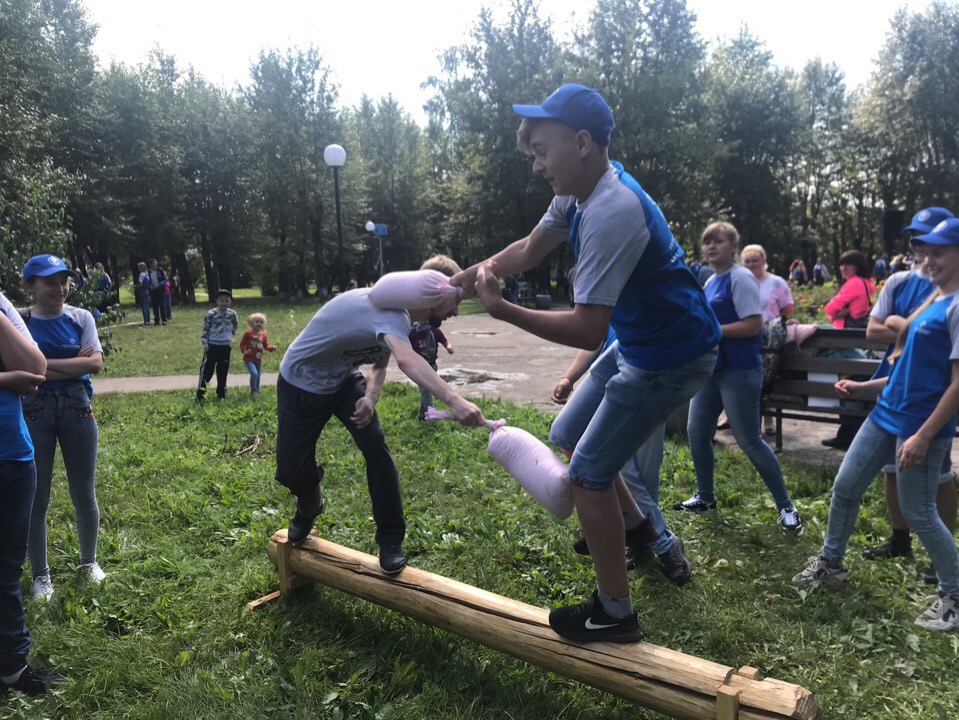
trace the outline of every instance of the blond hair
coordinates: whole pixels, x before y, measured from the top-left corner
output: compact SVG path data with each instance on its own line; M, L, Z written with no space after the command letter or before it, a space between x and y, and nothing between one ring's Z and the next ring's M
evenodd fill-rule
M266 316L262 313L253 313L247 318L248 326L252 327L254 320L262 320L265 328L266 322Z
M717 221L708 225L701 236L701 244L708 239L715 238L719 238L728 240L738 249L740 236L735 226L730 223L723 221Z
M764 248L758 244L751 244L744 247L740 252L741 257L745 258L747 256L757 255L762 256L765 260L766 256Z
M461 272L461 268L453 259L446 255L438 254L430 258L423 263L420 268L422 270L436 270L450 277Z

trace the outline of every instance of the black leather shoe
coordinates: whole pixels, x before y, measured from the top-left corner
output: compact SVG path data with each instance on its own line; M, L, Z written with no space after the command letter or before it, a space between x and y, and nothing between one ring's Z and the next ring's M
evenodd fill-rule
M316 518L323 512L324 502L321 489L319 484L316 488L315 496L308 501L303 502L298 498L295 512L288 525L288 541L294 544L298 544L305 541L313 528Z
M407 564L407 558L400 544L385 544L380 547L379 554L379 560L380 566L384 573L388 575L395 575L404 569Z
M824 440L820 442L824 446L836 449L844 450L848 450L851 444L851 442L838 437L835 437Z

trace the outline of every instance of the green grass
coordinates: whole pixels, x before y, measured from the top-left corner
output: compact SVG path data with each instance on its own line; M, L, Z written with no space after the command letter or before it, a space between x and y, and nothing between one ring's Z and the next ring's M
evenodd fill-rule
M96 396L101 435L97 488L102 516L100 559L109 576L99 588L73 583L77 544L65 479L58 468L50 514L50 558L56 593L50 605L28 603L28 624L34 639L34 659L56 668L72 679L53 702L10 698L0 704L2 717L110 719L233 718L484 719L632 720L657 716L604 694L333 590L304 591L298 600L243 615L244 604L275 589L278 576L265 555L268 537L286 524L294 503L274 480L275 390L267 387L257 402L237 394L223 403L193 404L189 392ZM817 551L826 522L831 471L788 465L783 470L808 526L801 539L780 534L771 500L754 470L739 452L719 451L717 466L720 511L702 517L666 512L674 530L685 539L696 573L690 584L677 589L653 566L633 576L632 590L648 641L733 666L755 665L766 675L805 686L817 694L828 718L956 718L959 714L955 669L959 660L959 635L923 633L912 622L927 603L915 562L866 563L859 552L887 532L879 484L869 492L847 560L852 580L843 592L800 592L789 579ZM544 608L591 592L592 570L569 548L577 529L573 519L558 524L485 454L487 431L416 422L419 394L407 385L387 384L378 408L401 473L408 524L407 548L412 565ZM376 551L362 459L342 427L333 421L324 432L318 454L326 469L327 512L317 524L324 538L367 552ZM693 484L688 448L668 442L663 473L663 507L689 496ZM483 410L545 438L550 417L506 403L481 401Z
M105 359L105 377L130 377L176 375L195 375L198 371L202 355L200 340L204 316L213 305L204 302L193 305L176 305L173 310L173 321L167 326L142 326L142 312L134 305L123 305L126 314L122 325L111 328L113 334L111 341L118 350ZM236 297L232 305L239 317L240 325L231 358L231 373L246 373L238 348L239 338L247 328L246 317L255 312L263 312L267 318L266 330L271 344L278 346L277 352L266 354L263 361L263 372L276 372L284 352L321 306L318 300L313 299L291 302L282 302L272 298L262 298L257 295ZM485 312L479 301L474 298L462 302L460 309L461 315Z

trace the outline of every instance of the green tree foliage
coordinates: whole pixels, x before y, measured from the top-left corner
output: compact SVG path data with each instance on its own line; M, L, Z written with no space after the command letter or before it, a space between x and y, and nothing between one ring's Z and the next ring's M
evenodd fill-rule
M787 245L788 237L790 198L785 180L788 164L795 151L799 123L797 100L788 75L773 64L771 54L761 42L744 29L738 36L716 48L708 61L706 77L706 103L724 152L714 167L714 182L722 201L721 214L736 225L744 241L764 243L776 248Z
M277 274L280 297L306 293L309 280L316 281L318 295L325 296L332 290L332 278L328 271L333 254L325 247L325 232L335 220L326 210L326 204L333 196L330 172L323 159L324 147L339 141L339 119L335 107L338 91L318 50L310 47L306 50L290 50L285 55L276 51L262 52L251 70L252 80L244 93L253 119L256 165L256 180L278 264ZM312 279L305 268L314 268Z
M870 151L878 161L878 181L884 203L891 207L900 207L910 214L924 206L941 205L959 211L959 52L959 7L954 3L935 1L922 13L912 13L902 10L894 18L879 59L874 81L865 98L861 120L870 143Z
M704 44L694 29L695 17L683 0L599 0L590 18L588 30L576 43L586 81L602 92L613 110L616 125L611 144L611 157L620 160L662 207L677 236L688 241L697 237L705 223L713 216L715 201L710 170L722 153L703 101L702 70L705 54Z

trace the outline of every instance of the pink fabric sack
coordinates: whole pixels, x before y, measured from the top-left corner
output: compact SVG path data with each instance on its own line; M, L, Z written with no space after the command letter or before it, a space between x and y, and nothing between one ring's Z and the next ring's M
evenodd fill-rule
M449 285L449 277L437 270L419 270L388 273L378 280L370 291L369 298L373 305L381 309L399 309L414 310L429 309L448 297L462 295L463 289Z
M560 520L564 520L571 515L574 505L568 475L568 467L548 446L526 431L519 428L505 426L505 420L486 421L490 432L488 452L537 502ZM429 408L425 416L428 421L452 418L451 414Z

